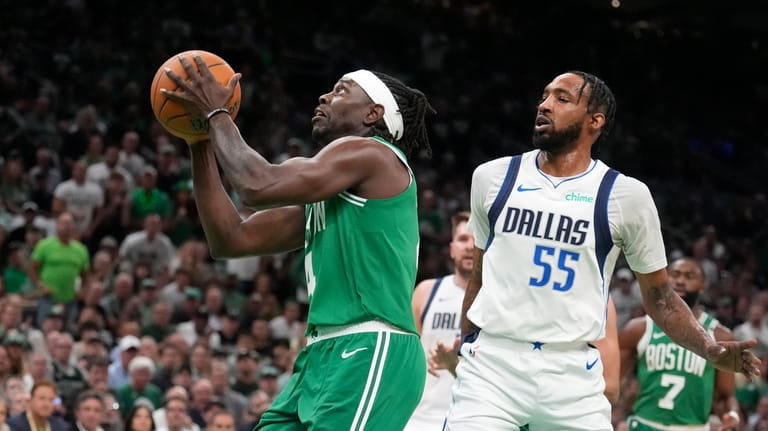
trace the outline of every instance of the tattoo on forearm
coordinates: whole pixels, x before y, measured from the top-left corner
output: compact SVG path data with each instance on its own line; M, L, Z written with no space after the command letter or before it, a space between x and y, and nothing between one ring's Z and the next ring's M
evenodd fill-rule
M652 286L647 293L650 301L649 313L656 323L676 342L682 346L698 354L703 356L709 336L704 329L696 320L690 309L680 297L668 286Z

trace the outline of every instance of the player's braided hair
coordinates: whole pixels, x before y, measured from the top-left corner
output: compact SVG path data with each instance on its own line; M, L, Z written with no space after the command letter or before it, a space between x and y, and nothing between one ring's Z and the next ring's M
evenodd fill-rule
M427 113L434 114L436 113L427 100L426 96L421 91L407 86L397 79L383 73L373 72L388 88L394 96L400 110L403 121L403 136L396 142L381 119L373 128L374 133L390 141L409 156L415 151L423 149L427 156L431 156L431 148L429 142L425 119Z
M580 71L572 71L568 72L579 76L585 81L580 90L580 97L587 85L590 87L590 91L589 98L587 102L588 108L588 112L592 113L597 112L602 112L605 116L605 122L602 128L598 141L603 141L610 133L613 126L616 108L616 102L613 94L609 87L599 78L591 74Z

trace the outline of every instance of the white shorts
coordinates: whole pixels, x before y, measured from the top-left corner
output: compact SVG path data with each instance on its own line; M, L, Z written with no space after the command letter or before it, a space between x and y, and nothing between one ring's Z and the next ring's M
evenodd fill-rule
M530 431L557 430L611 431L611 405L603 393L605 385L599 351L585 343L555 344L544 344L539 346L530 342L522 342L494 336L481 331L477 339L471 343L465 343L460 347L462 356L457 369L457 379L453 387L453 400L449 411L445 431L517 431L520 426L530 424Z

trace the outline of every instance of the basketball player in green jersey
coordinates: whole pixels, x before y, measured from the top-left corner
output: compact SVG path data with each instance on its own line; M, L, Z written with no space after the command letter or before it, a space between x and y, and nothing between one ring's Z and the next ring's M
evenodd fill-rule
M683 426L689 431L709 430L709 416L714 400L725 404L725 409L731 409L722 416L723 424L720 431L739 429L738 403L734 396L734 374L714 369L711 363L674 343L649 317L645 316L630 320L619 334L621 354L621 373L623 378L637 364L637 377L640 387L633 409L635 413L628 418L629 429L634 431L653 430L676 430ZM734 340L729 330L696 305L698 297L705 287L703 271L693 259L683 258L675 261L669 266L668 273L671 286L689 306L701 325L718 341L729 341Z
M424 385L426 363L410 308L417 267L418 232L416 182L405 156L414 150L430 151L423 117L431 109L424 94L387 75L361 70L344 75L329 93L321 95L312 120L312 136L323 148L312 158L292 158L280 164L271 164L247 145L224 107L241 75L236 74L225 87L217 83L201 58L179 58L190 78L186 81L168 70L167 74L182 90L165 92L169 98L184 103L195 115L209 119L209 141L191 143L194 188L201 219L214 257L278 253L303 247L310 304L306 346L296 360L291 379L255 428L259 430L364 430L389 431L402 429L419 401ZM242 220L225 191L217 169L217 162L250 207L272 207Z

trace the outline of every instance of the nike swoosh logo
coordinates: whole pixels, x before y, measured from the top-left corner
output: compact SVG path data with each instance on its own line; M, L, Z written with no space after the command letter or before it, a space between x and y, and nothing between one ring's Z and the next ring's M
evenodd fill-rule
M451 300L455 300L457 298L451 297L441 297L443 298L438 298L438 302L442 302Z
M599 359L600 358L596 358L593 362L589 363L590 362L586 363L586 370L590 370L595 366Z
M542 187L525 188L522 184L518 186L517 191L519 192L534 191L542 189L540 188Z
M348 353L345 349L341 354L341 358L343 359L346 359L361 351L369 349L366 347L361 347L363 348L358 348L349 352Z
M658 339L666 336L667 334L663 332L657 332L652 334L652 339Z

